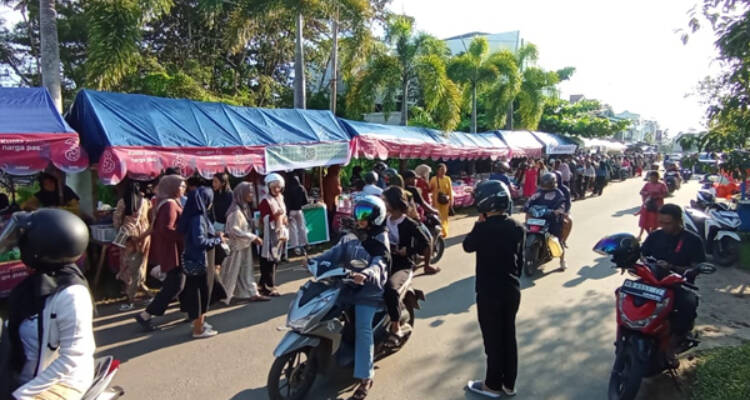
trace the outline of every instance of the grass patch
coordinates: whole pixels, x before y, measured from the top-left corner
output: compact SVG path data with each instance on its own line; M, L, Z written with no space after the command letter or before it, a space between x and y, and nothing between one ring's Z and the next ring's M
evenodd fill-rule
M694 377L691 387L691 400L745 400L750 399L750 341L740 346L712 349L701 354L697 363Z

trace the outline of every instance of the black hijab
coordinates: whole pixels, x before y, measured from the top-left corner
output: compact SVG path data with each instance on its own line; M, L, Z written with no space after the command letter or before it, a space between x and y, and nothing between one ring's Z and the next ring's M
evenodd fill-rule
M52 174L42 173L39 178L40 190L36 193L34 195L39 201L42 207L56 207L67 204L73 200L79 200L79 197L67 186L63 186L63 200L61 205L59 192L59 182ZM51 180L55 183L55 189L52 191L45 190L43 182L48 179Z

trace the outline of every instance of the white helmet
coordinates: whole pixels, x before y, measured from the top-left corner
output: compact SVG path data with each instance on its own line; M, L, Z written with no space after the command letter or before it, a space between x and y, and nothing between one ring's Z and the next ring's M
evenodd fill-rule
M266 176L264 181L267 186L275 182L279 182L282 189L285 185L285 181L283 177L280 174L276 173L271 173Z
M385 204L382 198L372 195L362 195L356 197L354 205L354 214L355 220L365 218L373 226L382 226L385 221L387 213Z

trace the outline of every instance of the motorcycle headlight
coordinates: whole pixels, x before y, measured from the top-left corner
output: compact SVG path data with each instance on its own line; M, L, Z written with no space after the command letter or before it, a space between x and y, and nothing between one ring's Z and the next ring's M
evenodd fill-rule
M333 301L335 300L337 294L332 293L308 304L304 306L305 316L300 318L287 320L287 326L293 330L302 331L306 331L310 322L314 319L316 315Z

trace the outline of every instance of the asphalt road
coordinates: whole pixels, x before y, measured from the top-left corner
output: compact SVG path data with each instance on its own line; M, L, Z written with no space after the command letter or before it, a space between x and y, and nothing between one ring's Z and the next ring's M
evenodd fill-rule
M522 298L517 324L520 359L517 399L567 400L604 398L612 359L615 327L613 293L623 279L605 258L592 252L591 248L604 235L619 232L637 233L637 217L633 215L640 203L638 193L643 183L639 178L625 182L610 184L602 197L575 202L573 208L575 223L568 254L568 271L558 272L556 260L546 266L544 276L522 282ZM153 333L142 333L133 321L134 312L108 314L104 309L95 323L98 354L113 354L123 363L114 383L126 389L125 399L266 399L266 378L273 360L272 351L283 335L277 328L284 325L289 302L297 289L307 278L303 271L287 269L279 273L282 297L268 303L224 307L211 312L208 319L221 334L207 340L191 340L189 326L178 322L184 318L174 307L161 319L167 329ZM369 399L479 399L464 390L467 380L484 377L484 357L481 336L476 319L474 296L474 257L463 252L460 242L474 223L474 216L458 216L452 223L440 275L418 277L413 285L426 293L427 301L418 312L414 335L403 350L377 363L375 383ZM337 370L318 378L309 399L346 399L354 388L350 370ZM696 192L699 185L694 181L682 187L671 201L684 206Z

